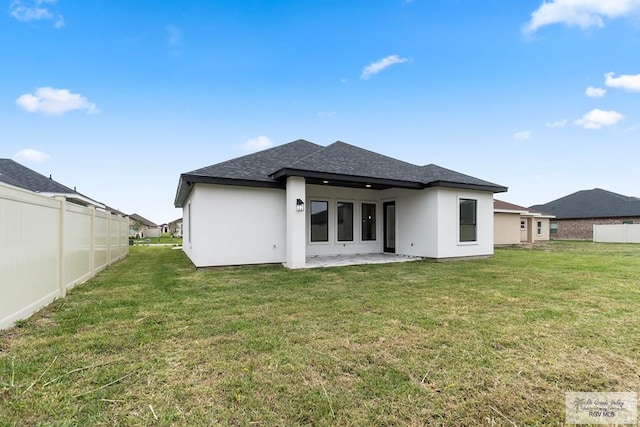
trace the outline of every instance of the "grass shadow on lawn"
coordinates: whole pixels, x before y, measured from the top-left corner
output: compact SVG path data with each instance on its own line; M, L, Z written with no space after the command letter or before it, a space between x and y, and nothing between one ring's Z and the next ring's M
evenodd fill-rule
M556 425L564 420L565 391L637 391L640 385L640 287L640 246L554 242L532 248L499 249L492 259L449 263L418 262L291 271L280 267L247 267L195 270L181 252L165 248L134 247L127 258L16 327L0 333L0 424L154 424L377 425Z

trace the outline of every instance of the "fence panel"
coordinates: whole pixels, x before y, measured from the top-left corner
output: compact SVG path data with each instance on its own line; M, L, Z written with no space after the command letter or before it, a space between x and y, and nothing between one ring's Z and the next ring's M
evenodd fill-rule
M105 268L109 264L108 255L108 236L109 214L105 212L96 212L96 215L94 227L94 236L95 241L94 246L94 262L96 271L99 271Z
M111 241L117 243L110 247L116 255L113 260L117 260L128 254L128 224L129 219L66 202L64 198L55 199L0 183L0 329L9 327L18 319L26 318L58 297L64 297L68 288L87 280L110 263L107 254ZM108 226L115 222L115 237L108 236Z
M0 186L0 328L11 325L15 320L25 317L52 301L59 293L59 252L60 244L59 227L60 219L59 202L49 198L45 198L32 193L8 190Z
M593 242L622 243L640 243L640 224L615 224L611 225L593 225Z
M92 241L92 214L95 209L90 209L71 203L65 202L64 213L64 265L63 269L64 273L64 286L68 289L72 288L75 284L83 282L89 279L93 275L93 271L91 263Z

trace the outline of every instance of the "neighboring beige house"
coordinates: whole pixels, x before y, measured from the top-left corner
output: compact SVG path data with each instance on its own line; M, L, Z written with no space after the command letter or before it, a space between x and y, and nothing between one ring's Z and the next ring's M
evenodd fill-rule
M494 199L494 245L514 245L524 243L534 243L540 241L548 241L550 238L550 219L556 217L532 209L520 206L499 200Z

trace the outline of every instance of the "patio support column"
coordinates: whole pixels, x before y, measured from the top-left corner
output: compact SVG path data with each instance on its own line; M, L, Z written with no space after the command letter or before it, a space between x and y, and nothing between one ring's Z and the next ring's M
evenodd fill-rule
M528 217L526 221L527 221L527 243L534 243L534 232L533 228L534 226L534 222L532 217Z
M301 177L288 177L286 183L286 267L291 269L304 268L306 261L306 221L305 223L307 205L302 205L304 210L300 211L298 205L298 199L306 204L306 185L305 178Z

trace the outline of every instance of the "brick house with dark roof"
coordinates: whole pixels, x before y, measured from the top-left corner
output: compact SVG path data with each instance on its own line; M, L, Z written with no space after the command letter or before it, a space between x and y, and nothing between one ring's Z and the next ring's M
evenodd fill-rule
M593 225L624 224L640 224L640 198L626 196L597 188L590 190L582 190L544 204L535 205L531 207L555 215L555 219L551 224L551 238L569 240L593 240Z
M325 147L301 139L293 142L181 174L178 184L174 205L183 209L183 250L197 267L244 264L282 263L289 268L304 268L308 256L377 253L390 253L439 259L490 256L493 252L493 194L506 191L506 187L431 164L422 167L338 141Z

